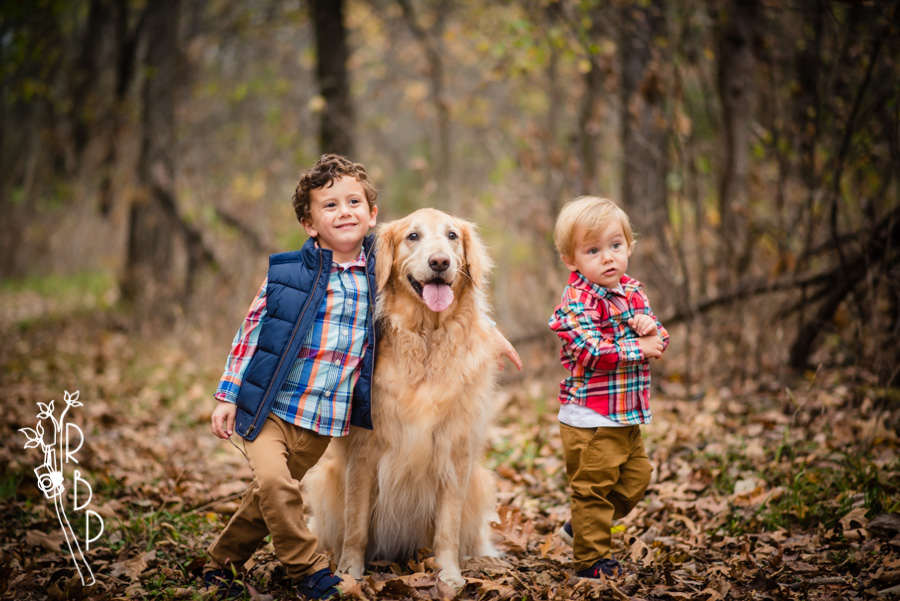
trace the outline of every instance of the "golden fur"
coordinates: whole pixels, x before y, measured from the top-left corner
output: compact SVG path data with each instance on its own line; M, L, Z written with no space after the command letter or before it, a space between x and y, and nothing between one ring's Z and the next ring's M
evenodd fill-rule
M353 428L349 436L333 440L325 456L304 481L313 515L312 527L323 548L334 550L339 571L361 579L366 560L406 558L422 547L433 549L442 580L458 588L465 583L458 564L462 557L497 554L490 542L490 521L495 514L495 485L492 474L480 464L486 448L486 429L492 413L497 351L483 290L491 262L471 223L432 209L422 209L379 230L376 276L379 292L376 314L380 328L373 391L373 431ZM454 296L450 306L439 312L431 311L422 297L421 286L437 278L449 283Z

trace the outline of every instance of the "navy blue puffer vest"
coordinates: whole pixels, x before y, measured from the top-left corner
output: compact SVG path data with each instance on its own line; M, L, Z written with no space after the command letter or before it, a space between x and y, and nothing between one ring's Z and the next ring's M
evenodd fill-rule
M266 316L261 324L257 348L245 372L237 398L236 432L245 440L254 440L266 419L299 351L303 339L313 325L319 306L325 297L332 261L332 252L327 249L316 249L313 240L309 239L300 250L272 255L269 259ZM372 429L371 410L371 385L374 368L375 348L374 306L375 300L375 269L374 236L369 236L364 240L370 307L367 326L369 343L359 368L359 379L354 389L350 420L351 425Z

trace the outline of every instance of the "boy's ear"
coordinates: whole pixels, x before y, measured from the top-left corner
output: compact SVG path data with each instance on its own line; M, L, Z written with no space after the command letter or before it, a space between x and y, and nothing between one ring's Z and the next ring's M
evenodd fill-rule
M317 231L309 218L303 218L300 222L309 237L313 238L317 238Z
M376 237L376 269L375 271L377 288L379 292L384 289L390 279L393 265L396 246L397 226L397 221L381 225L379 228Z
M560 254L560 259L571 272L577 271L577 268L571 258L566 256L567 255Z

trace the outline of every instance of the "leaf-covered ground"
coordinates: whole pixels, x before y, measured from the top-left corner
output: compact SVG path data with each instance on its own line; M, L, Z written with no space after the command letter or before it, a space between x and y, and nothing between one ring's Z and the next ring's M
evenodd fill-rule
M863 373L822 371L791 387L758 381L737 389L710 389L694 400L676 400L678 385L666 382L653 399L655 420L643 433L655 470L648 494L633 513L616 525L615 552L632 574L610 582L578 581L570 573L571 551L554 533L568 517L567 493L551 381L515 380L500 391L498 417L486 460L498 475L499 503L495 533L503 558L474 558L463 566L469 584L457 594L463 599L873 599L900 598L900 464L897 459L900 391L872 386ZM239 452L211 435L207 424L223 349L204 349L205 338L181 329L156 338L129 333L125 317L84 306L62 316L33 319L0 314L0 389L3 400L0 436L0 594L7 599L200 599L199 576L205 549L233 511L250 474ZM26 439L19 429L34 426L39 406L77 389L84 404L70 413L86 435L77 466L94 490L90 508L103 515L106 531L87 553L98 583L85 590L68 558L55 513L38 488L33 470L42 459L37 449L23 450ZM378 564L360 584L346 583L345 596L354 599L445 599L454 594L436 579L432 560L426 550L405 564ZM292 595L270 545L256 554L247 597L283 599Z

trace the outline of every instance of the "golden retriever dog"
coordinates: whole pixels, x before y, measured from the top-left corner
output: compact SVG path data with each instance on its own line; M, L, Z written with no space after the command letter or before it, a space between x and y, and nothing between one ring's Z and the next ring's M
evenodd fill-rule
M498 352L494 328L488 320L484 289L491 262L472 224L434 209L421 209L403 219L386 224L379 230L376 276L379 293L376 310L379 334L373 388L373 431L353 428L349 436L333 440L326 454L304 481L313 517L311 526L324 549L334 549L338 570L361 579L366 562L378 559L403 560L425 546L434 552L441 580L457 588L466 584L459 567L460 558L498 554L491 543L490 520L495 516L496 490L492 474L480 464L486 449L486 429L491 418Z

